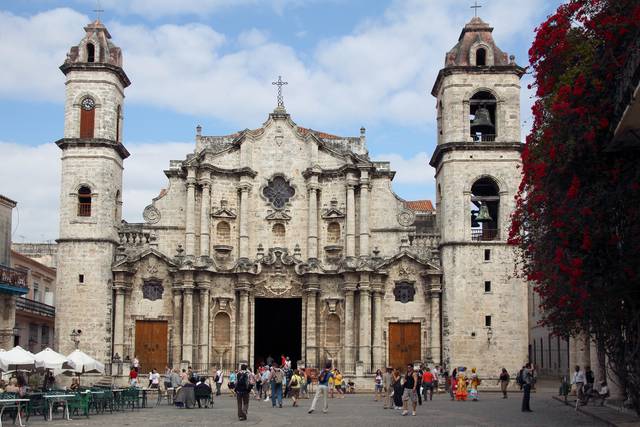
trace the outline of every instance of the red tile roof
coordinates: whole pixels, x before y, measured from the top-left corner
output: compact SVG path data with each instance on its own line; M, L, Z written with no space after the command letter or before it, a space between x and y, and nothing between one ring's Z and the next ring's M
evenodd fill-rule
M317 136L320 138L325 139L340 139L340 137L332 134L330 134L323 132L310 129L311 128L298 127L298 131L302 134L305 135L310 132L312 132Z
M431 212L435 210L431 201L429 200L416 200L414 201L405 201L404 205L405 205L406 208L416 211L426 211Z

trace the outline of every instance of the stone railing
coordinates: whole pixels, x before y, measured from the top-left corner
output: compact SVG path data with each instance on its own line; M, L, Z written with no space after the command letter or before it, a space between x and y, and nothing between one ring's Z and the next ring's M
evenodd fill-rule
M143 228L143 224L126 224L121 227L118 233L120 242L121 245L127 247L140 247L147 246L154 241L154 237L150 231Z

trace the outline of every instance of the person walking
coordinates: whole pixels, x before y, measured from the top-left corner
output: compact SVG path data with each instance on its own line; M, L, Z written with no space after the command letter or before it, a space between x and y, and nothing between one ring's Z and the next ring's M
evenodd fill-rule
M472 401L478 401L478 388L481 383L481 380L476 372L476 368L472 368L472 372L470 380L469 391L469 397L470 397Z
M572 384L574 384L576 388L576 395L579 402L583 400L583 388L586 381L585 374L581 369L579 365L576 365L574 373L572 379Z
M392 370L394 370L390 367L387 367L384 374L382 376L382 381L384 396L384 409L391 408L393 407L392 402L393 389L392 386L393 379Z
M382 373L380 369L378 369L375 374L374 380L375 392L375 401L377 402L382 397L383 389L383 377Z
M331 369L331 362L327 362L323 371L319 374L318 379L318 387L316 391L315 395L310 408L308 411L309 415L314 412L317 402L321 395L323 399L323 413L326 413L328 410L328 387L329 381L333 376Z
M422 375L422 383L424 399L425 403L428 400L432 400L433 393L434 379L432 371L427 368Z
M247 419L248 408L249 406L249 397L251 390L250 373L247 369L247 365L242 363L240 371L236 374L235 393L237 401L238 416L239 420L244 421Z
M457 368L454 368L451 375L450 380L449 393L450 391L451 400L454 400L456 391L457 391Z
M411 401L412 409L412 416L416 416L417 398L417 394L416 389L418 382L418 374L414 370L413 365L407 365L407 372L404 380L402 397L403 403L403 410L402 415L404 416L408 415L408 409L409 401Z
M522 379L523 385L522 385L524 392L523 391L522 409L521 407L522 412L532 412L530 408L530 396L531 388L533 380L533 375L531 371L531 364L528 362L522 370Z
M422 377L424 370L424 365L421 364L417 372L414 368L414 372L416 372L417 376L417 380L416 393L418 400L418 405L422 406L422 392L421 394L422 386Z
M402 378L398 369L395 369L393 373L393 379L392 384L393 392L392 390L394 405L395 410L401 410L403 404L402 401L403 389L401 379Z
M214 379L215 380L216 390L216 396L220 396L221 394L221 388L223 384L223 379L224 375L222 369L220 368L216 371L216 375Z
M339 370L335 368L334 375L334 387L338 395L338 398L344 398L345 396L345 389L343 386L343 376Z
M498 380L498 383L500 386L501 391L503 395L503 399L507 399L507 388L509 384L510 380L510 378L509 374L505 368L504 369L503 367Z
M263 372L261 377L262 379L262 393L260 396L261 399L264 395L264 400L265 402L269 401L270 397L270 390L271 386L270 381L271 372L270 368L265 368Z
M283 389L284 377L284 373L277 363L274 362L271 373L270 377L271 389L271 395L272 407L275 408L277 400L279 408L282 408Z
M300 390L303 383L303 378L301 377L298 369L293 371L293 374L289 383L290 385L290 394L293 401L293 407L298 406L297 402L300 396Z

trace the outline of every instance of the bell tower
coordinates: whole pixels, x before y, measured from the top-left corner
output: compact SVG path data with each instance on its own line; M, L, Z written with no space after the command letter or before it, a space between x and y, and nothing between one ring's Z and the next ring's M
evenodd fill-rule
M477 367L482 375L483 370L505 367L511 372L526 362L528 339L526 282L513 276L516 258L512 247L507 245L510 215L515 206L514 198L520 181L520 153L523 146L520 141L520 79L525 72L514 60L496 46L492 36L493 28L475 16L462 30L457 44L446 54L445 65L440 71L431 93L437 100L437 146L430 161L436 172L436 196L443 275L442 320L443 360L451 368L458 366ZM485 376L494 372L484 371Z
M130 82L122 67L122 52L111 42L111 36L101 21L97 20L84 27L85 35L78 45L71 48L64 63L60 68L66 77L66 92L64 138L55 142L61 151L60 235L58 241L57 298L61 301L56 314L56 341L59 351L66 354L75 348L69 337L72 330L81 330L80 348L105 363L111 356L112 263L118 240L118 226L121 220L121 205L123 161L130 155L122 143L122 133L124 90Z

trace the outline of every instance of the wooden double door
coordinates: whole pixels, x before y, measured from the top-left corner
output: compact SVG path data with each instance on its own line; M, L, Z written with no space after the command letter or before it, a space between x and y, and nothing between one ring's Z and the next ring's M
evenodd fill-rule
M168 362L168 323L165 321L156 321L136 320L135 351L137 357L140 362L140 371L145 374L155 368L159 372L164 372L164 369Z
M408 364L412 364L416 361L421 360L421 327L420 323L389 323L389 362L390 366L400 369L402 373Z

